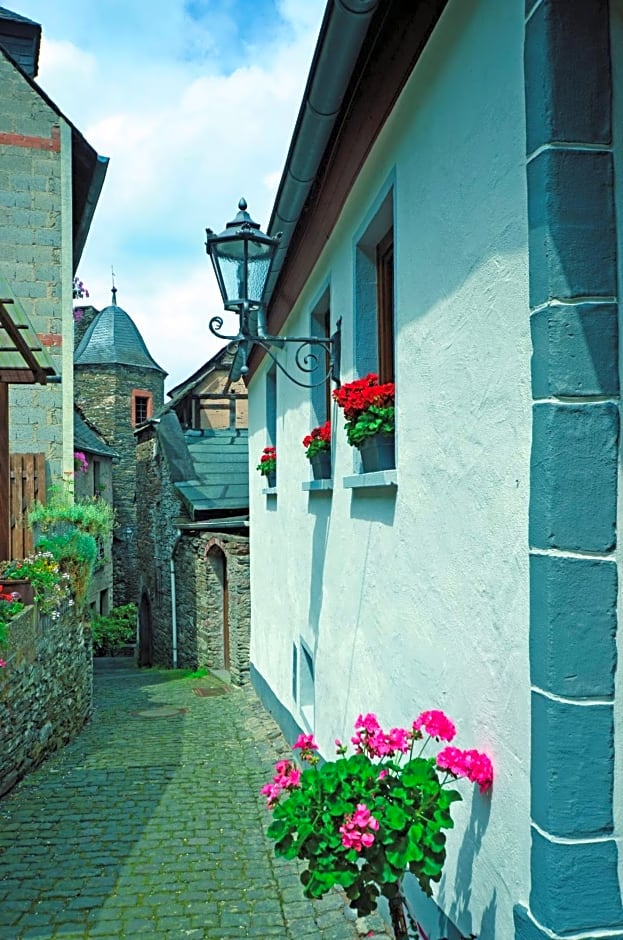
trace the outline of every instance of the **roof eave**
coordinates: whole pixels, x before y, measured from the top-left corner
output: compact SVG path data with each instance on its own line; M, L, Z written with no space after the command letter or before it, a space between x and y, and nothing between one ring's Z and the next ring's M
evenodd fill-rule
M274 235L281 231L281 240L270 271L263 300L268 307L292 238L341 109L342 103L352 77L353 70L380 0L330 0L326 8L301 105L268 227L268 233Z
M85 202L74 233L73 254L73 271L76 272L81 258L97 204L101 193L109 162L109 158L101 156L94 152L95 159ZM74 130L72 134L72 151L77 147L84 145L92 150L89 144Z

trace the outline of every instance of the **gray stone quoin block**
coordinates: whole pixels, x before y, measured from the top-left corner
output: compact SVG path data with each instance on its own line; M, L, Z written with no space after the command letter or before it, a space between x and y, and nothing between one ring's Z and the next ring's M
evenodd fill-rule
M611 552L616 544L616 510L619 413L615 403L601 402L587 404L539 403L533 406L533 442L531 458L531 489L529 519L529 538L531 547L545 549L552 548L603 553Z
M535 554L530 557L530 671L532 684L552 694L568 698L611 698L614 694L614 684L617 662L617 566L614 561L574 558Z
M531 737L532 750L531 771L531 813L533 821L541 828L554 836L572 839L584 839L611 835L613 828L614 746L613 705L579 705L556 701L535 692L532 696Z

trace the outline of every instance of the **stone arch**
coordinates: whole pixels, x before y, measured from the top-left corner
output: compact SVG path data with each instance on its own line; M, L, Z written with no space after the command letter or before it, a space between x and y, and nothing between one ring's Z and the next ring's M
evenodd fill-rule
M216 590L212 592L214 618L214 623L220 625L220 641L218 645L222 661L220 665L229 672L231 667L229 613L229 596L227 555L223 548L214 539L214 544L210 545L206 552L206 560L209 567L208 578L214 585L220 587L220 591Z
M211 597L208 628L212 635L213 660L217 663L228 663L227 668L234 684L241 685L248 681L250 669L249 662L250 632L250 597L248 539L232 535L212 535L204 542L203 549L207 590Z

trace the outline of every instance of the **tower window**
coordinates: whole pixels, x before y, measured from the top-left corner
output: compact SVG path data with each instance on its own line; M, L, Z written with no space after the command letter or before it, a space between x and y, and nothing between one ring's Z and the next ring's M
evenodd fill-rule
M131 416L131 421L134 426L142 424L152 416L153 410L153 397L151 392L136 389L132 391Z

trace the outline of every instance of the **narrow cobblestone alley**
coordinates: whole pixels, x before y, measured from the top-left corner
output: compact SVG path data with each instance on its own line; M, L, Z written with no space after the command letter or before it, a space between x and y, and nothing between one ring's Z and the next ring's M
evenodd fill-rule
M295 863L276 859L263 831L270 821L258 789L270 777L274 760L288 747L252 691L222 687L216 678L179 678L179 673L138 670L129 662L114 660L96 669L93 718L80 736L0 800L0 939L5 940L81 940L85 938L216 938L324 938L328 940L351 940L358 936L385 936L378 914L364 924L352 921L338 892L314 903L303 898ZM197 695L197 687L216 692L226 688L226 694Z

